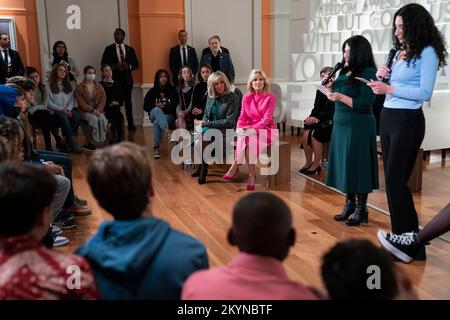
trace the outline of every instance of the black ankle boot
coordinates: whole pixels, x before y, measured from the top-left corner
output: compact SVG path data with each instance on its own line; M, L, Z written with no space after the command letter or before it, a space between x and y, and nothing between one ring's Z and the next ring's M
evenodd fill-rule
M368 194L357 193L357 200L356 209L351 218L345 221L348 226L358 226L361 224L367 224L368 222L368 213L367 204Z
M53 151L51 140L52 139L48 136L49 137L44 137L45 149L48 151Z
M200 174L198 178L198 182L200 185L205 183L206 182L206 178L208 171L208 164L207 164L204 162L203 162L200 167Z
M64 144L60 136L56 136L55 138L56 144L56 148L61 152L67 152L69 151L68 147Z
M200 175L201 169L201 165L198 165L196 170L191 175L191 177L199 177Z
M344 221L348 219L354 212L356 208L356 201L355 203L356 198L356 194L352 193L348 193L346 197L346 200L342 213L334 216L335 221Z

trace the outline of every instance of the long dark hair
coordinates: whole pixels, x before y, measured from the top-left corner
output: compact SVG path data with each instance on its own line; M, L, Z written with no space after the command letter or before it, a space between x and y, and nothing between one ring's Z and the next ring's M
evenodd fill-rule
M402 49L402 44L400 43L395 35L395 21L398 15L403 18L403 37L405 38L406 48L406 55L408 63L417 59L420 59L422 50L427 46L431 46L434 48L439 59L439 67L447 65L446 60L447 55L446 44L444 37L435 25L433 18L429 12L422 6L418 4L408 4L399 9L394 16L392 37L394 46L397 50Z
M160 85L160 78L161 74L165 73L167 77L168 81L166 87L164 88L171 86L170 80L170 76L168 71L164 69L160 69L156 72L154 80L154 87L160 91L162 89Z
M211 75L213 72L213 71L210 65L208 64L201 64L201 65L198 71L198 78L201 83L205 83L206 85L207 81L204 81L201 76L201 71L204 67L205 68L209 69Z
M348 43L350 50L349 65L343 68L341 72L345 73L351 71L350 79L353 81L355 76L360 76L364 69L368 67L376 68L376 66L371 46L368 40L364 37L360 35L355 35L346 40L343 44L342 48L342 52L345 53L345 48Z
M60 91L58 85L58 81L57 74L58 70L61 66L65 68L66 70L66 76L63 80L63 92L67 94L73 91L73 88L70 80L68 75L69 73L68 69L67 69L66 65L62 64L56 64L58 65L54 65L51 72L49 84L51 92L57 95Z

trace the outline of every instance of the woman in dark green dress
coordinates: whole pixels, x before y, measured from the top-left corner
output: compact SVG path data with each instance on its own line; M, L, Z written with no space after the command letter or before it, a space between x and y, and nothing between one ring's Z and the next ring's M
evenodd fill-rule
M372 108L375 99L375 95L369 86L354 77L358 77L370 80L375 79L376 68L370 43L363 37L358 35L350 38L345 41L342 48L344 54L345 64L339 76L334 83L329 99L335 102L334 124L330 148L329 163L327 175L327 185L335 188L347 194L344 208L341 214L334 217L338 221L345 221L348 226L356 226L368 222L367 197L372 191L379 188L377 151L376 146L376 123Z

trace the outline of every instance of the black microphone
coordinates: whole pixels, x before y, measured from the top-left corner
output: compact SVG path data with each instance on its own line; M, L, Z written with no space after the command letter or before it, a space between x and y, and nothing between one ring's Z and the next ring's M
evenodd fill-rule
M343 66L343 61L337 63L333 69L331 69L331 71L327 77L321 82L322 86L325 86L330 80Z
M389 55L386 64L385 64L387 68L391 69L392 64L396 54L397 50L394 48L392 48L389 53ZM389 82L390 77L386 78L384 78L383 77L382 82L386 83Z

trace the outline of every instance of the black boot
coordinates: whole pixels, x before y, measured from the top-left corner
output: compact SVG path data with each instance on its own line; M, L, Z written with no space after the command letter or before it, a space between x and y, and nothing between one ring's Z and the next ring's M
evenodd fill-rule
M348 219L354 212L356 208L356 194L354 193L348 193L346 197L346 200L342 213L334 216L335 221L344 221Z
M61 152L67 152L69 151L68 147L64 144L61 137L59 136L55 136L56 146L57 149Z
M208 164L207 164L204 162L202 162L200 170L200 174L198 178L198 182L200 185L205 183L206 182L206 178L208 171Z
M191 175L191 177L199 177L200 175L201 169L201 165L198 165L196 170Z
M53 151L51 140L50 133L44 135L45 149L48 151Z
M356 209L351 218L345 221L348 226L358 226L361 224L367 224L368 222L368 213L367 204L368 194L364 193L358 193L357 196L357 200Z

